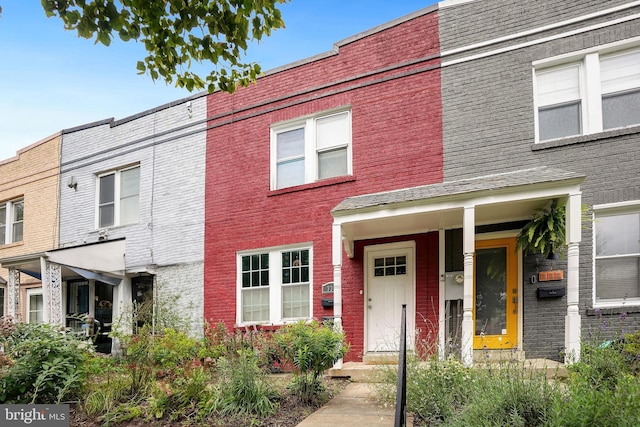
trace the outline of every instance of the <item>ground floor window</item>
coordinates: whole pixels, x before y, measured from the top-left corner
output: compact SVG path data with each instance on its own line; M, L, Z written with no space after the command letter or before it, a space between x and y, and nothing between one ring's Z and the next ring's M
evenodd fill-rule
M27 323L43 323L44 319L44 309L43 294L41 289L28 289L27 292L26 310L27 314Z
M311 317L311 279L312 275L311 248L307 247L300 247L292 248L288 247L238 254L238 303L239 323L243 324L252 323L281 323L287 320L302 319Z
M4 287L0 287L0 317L5 316L5 289Z
M90 315L89 304L89 280L71 280L67 282L66 315L66 326L76 332L84 332L88 334L91 331L88 331L89 325L86 321L86 317Z
M594 206L595 218L594 224L595 236L595 287L594 292L596 305L640 304L640 202L633 204L608 205L603 207Z
M131 278L132 288L132 304L134 313L133 328L134 333L136 333L147 323L151 323L153 312L153 289L154 275L143 275L135 277Z

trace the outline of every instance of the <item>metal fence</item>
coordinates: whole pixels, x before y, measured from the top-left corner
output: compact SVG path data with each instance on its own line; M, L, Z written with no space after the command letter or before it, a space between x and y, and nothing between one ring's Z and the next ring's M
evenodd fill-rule
M406 427L406 304L402 305L401 325L400 344L398 366L398 375L395 412L395 418L394 427Z

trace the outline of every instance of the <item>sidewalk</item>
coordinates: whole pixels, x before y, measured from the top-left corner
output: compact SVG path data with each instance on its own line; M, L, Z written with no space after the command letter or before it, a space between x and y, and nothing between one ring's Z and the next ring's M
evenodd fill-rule
M394 426L395 411L394 407L385 408L375 400L375 390L376 384L352 382L338 395L331 400L324 406L297 425L297 427L335 427L346 426L350 427L381 426ZM412 426L411 422L407 419L407 425Z

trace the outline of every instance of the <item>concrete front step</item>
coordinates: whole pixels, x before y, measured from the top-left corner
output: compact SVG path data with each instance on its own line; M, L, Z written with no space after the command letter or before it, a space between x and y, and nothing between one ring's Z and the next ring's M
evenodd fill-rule
M387 358L386 363L376 364L372 364L370 359L367 363L363 362L345 362L340 369L331 368L327 374L331 377L349 377L353 382L370 383L376 383L381 382L387 372L392 371L397 372L397 357L394 365ZM511 366L516 363L528 370L540 372L544 372L548 379L560 379L568 377L568 372L563 363L546 359L528 359L523 361L513 360L505 360L499 361L494 359L493 361L476 362L473 366L479 369L485 369L489 367Z

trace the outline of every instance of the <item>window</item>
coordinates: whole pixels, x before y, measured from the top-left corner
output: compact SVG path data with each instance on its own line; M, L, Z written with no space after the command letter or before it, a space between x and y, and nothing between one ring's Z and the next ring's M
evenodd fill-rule
M317 181L323 179L351 174L351 126L350 111L343 111L304 119L272 127L272 189L279 189Z
M98 177L98 195L97 224L98 228L110 227L135 223L138 221L139 201L139 181L140 167L137 166L103 174Z
M595 232L595 305L603 305L640 304L640 205L634 206L616 206L603 209L594 206L595 216L594 228Z
M5 288L4 286L0 286L0 317L5 316Z
M304 319L311 316L311 249L307 248L281 249L238 255L239 286L238 311L238 320L240 324L253 323L281 323L286 320L293 319Z
M85 280L71 280L67 282L67 292L66 299L67 305L66 316L66 326L76 331L82 331L82 327L85 322L83 321L82 316L90 314L89 304L90 296L89 281Z
M583 55L576 61L558 66L544 68L538 67L535 72L538 142L566 137L596 133L612 129L636 125L640 125L640 48L616 53L602 52L589 52Z
M43 323L44 319L43 317L44 311L43 294L41 289L27 289L27 302L26 306L27 316L27 323Z
M0 203L0 244L7 244L23 241L24 199L17 199L11 201Z
M402 275L406 275L406 256L396 256L398 257L390 256L392 257L376 258L374 260L374 276L377 277L387 276Z

